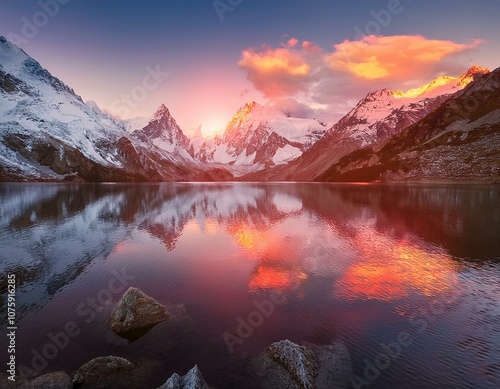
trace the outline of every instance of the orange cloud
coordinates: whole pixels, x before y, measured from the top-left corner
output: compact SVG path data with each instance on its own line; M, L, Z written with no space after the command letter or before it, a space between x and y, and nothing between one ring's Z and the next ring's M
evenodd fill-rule
M420 36L401 35L397 36L372 36L364 36L360 41L351 41L347 40L334 46L335 50L332 54L326 56L326 62L332 69L350 73L359 78L368 80L387 79L402 79L419 75L428 68L442 61L449 56L467 51L477 46L482 41L476 40L469 44L461 44L445 40L433 40Z
M241 67L253 69L268 73L284 73L296 76L303 76L309 74L310 67L303 59L300 55L284 48L274 50L268 49L262 53L258 53L250 49L243 52L242 58L238 63Z
M266 48L260 51L250 49L243 51L241 60L237 64L247 72L247 77L254 85L259 90L263 92L266 96L271 98L289 95L296 93L300 90L310 75L311 71L311 66L301 52L294 47L299 43L292 38L289 42L289 46L285 48L272 49Z
M312 42L286 36L278 49L266 46L244 50L238 63L255 89L263 94L272 105L300 117L315 117L326 122L335 122L353 107L355 103L369 92L384 88L396 90L400 89L417 88L445 74L452 76L459 75L471 65L466 58L458 56L483 42L478 39L469 43L458 43L447 40L428 39L420 35L410 36L366 36L354 42L348 40L336 45L329 51L323 49Z

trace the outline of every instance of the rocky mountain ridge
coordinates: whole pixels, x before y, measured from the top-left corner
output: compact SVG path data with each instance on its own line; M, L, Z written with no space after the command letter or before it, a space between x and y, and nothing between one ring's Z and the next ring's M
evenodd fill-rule
M494 150L498 143L497 137L499 118L495 109L498 89L496 79L498 72L475 66L458 77L442 76L427 84L404 92L384 89L370 93L332 127L313 119L296 118L270 106L265 107L255 102L245 104L229 121L223 135L210 139L203 139L200 127L192 139L186 136L164 104L159 107L152 117L122 122L105 113L92 100L86 103L69 87L51 74L32 58L4 38L0 38L0 181L221 181L234 179L253 181L282 181L381 180L406 179L406 169L402 174L394 159L411 160L413 155L420 162L410 161L408 166L418 166L426 157L434 169L419 168L420 173L411 176L415 181L430 176L437 180L436 166L446 170L447 166L439 162L443 157L430 151L414 154L416 145L410 142L419 138L421 128L428 128L427 120L432 120L446 137L448 158L455 152L467 152L476 170L480 160L489 165L482 168L481 178L485 180L498 178ZM485 115L471 118L468 111L455 120L438 116L457 111L446 107L450 105L475 106ZM473 175L450 165L450 174L442 174L449 179L473 179ZM385 167L377 174L353 174L360 169L375 169L379 164ZM452 134L462 133L458 139L467 140L468 146L452 137L448 128L453 128ZM391 159L393 166L383 165Z

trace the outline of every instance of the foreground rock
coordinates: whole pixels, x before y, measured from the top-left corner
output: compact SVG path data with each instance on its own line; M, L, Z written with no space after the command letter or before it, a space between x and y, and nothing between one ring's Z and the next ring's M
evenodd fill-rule
M266 389L339 389L347 388L352 369L349 352L343 343L335 342L327 346L319 346L312 344L306 344L300 346L288 340L284 340L272 344L261 356L257 362L257 372L261 381L261 388Z
M112 313L107 323L115 333L131 341L136 340L147 332L157 324L170 318L170 316L165 307L152 298L148 296L136 288L129 288L124 294L120 300L114 308Z
M123 358L112 356L94 358L80 367L75 373L73 379L74 388L91 388L118 388L123 387L123 383L132 379L132 374L134 367L132 363Z
M72 389L71 379L69 375L62 371L43 375L34 379L29 383L28 388L31 389Z
M209 388L202 375L197 365L195 365L187 374L182 377L175 373L161 386L156 389L209 389Z

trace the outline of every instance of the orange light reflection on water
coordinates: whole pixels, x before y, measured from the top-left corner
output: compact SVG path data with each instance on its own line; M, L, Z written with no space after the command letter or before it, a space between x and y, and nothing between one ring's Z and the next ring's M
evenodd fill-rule
M228 232L232 235L235 243L243 249L244 257L256 262L256 266L250 277L249 285L249 290L254 291L261 289L271 289L279 291L289 290L297 286L307 278L307 274L303 271L300 258L291 254L298 243L287 239L280 233L275 231L272 227L267 229L258 229L247 224L237 224L227 226Z
M234 237L236 243L243 248L249 251L253 252L257 250L261 250L267 247L268 243L268 237L269 233L265 231L260 231L254 228L247 226L239 224L240 225L229 225L227 228L228 232Z
M278 267L273 267L265 265L260 265L253 273L249 285L250 290L265 289L272 289L280 291L288 290L298 285L307 278L307 274L299 268L288 269L284 267L276 266Z
M359 261L347 269L343 276L336 285L340 287L336 293L343 297L351 299L356 298L374 299L388 301L402 298L408 296L412 290L426 296L434 296L448 290L457 280L456 272L458 267L444 251L433 248L431 252L406 239L397 240L369 229L357 234L353 241L354 246L361 254Z

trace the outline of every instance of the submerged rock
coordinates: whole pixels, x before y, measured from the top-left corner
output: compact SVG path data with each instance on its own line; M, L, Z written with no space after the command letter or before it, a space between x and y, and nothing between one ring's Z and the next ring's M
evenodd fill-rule
M46 374L38 377L32 380L28 385L28 389L71 389L72 387L71 379L69 375L63 371Z
M326 346L321 346L310 344L298 345L288 340L282 340L271 345L258 359L256 368L261 380L261 387L265 389L340 389L347 388L352 369L349 351L342 342L335 342Z
M132 372L134 368L133 364L127 360L123 358L112 356L95 358L81 366L75 373L73 379L74 387L84 387L89 386L93 388L106 388L123 387L123 382L132 378Z
M131 341L136 340L147 332L157 324L170 318L170 315L164 306L138 289L130 287L124 294L114 308L108 321L108 324L115 333Z
M209 389L209 388L202 375L197 365L195 365L187 374L182 377L175 373L167 380L165 384L161 385L158 389Z

